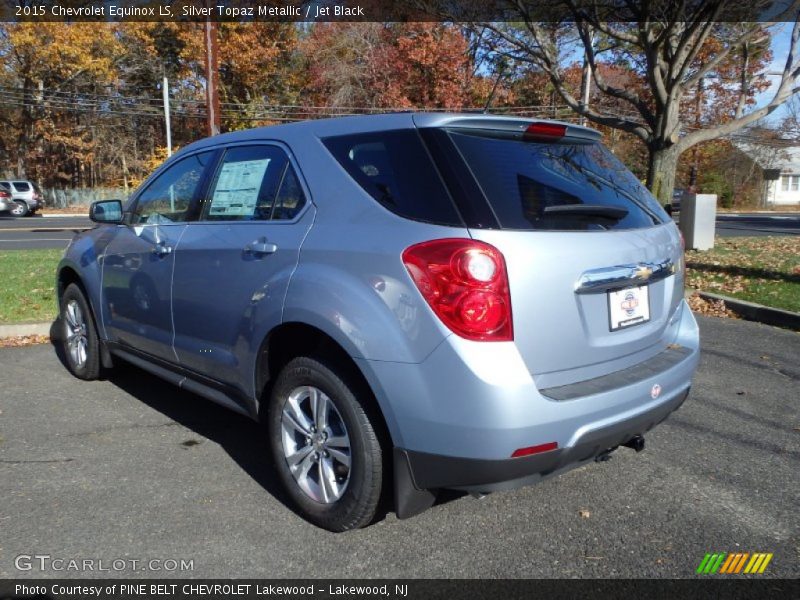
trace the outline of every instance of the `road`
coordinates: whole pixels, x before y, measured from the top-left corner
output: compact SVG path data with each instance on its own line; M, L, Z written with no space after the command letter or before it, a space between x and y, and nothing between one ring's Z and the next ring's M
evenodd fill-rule
M589 465L538 485L477 500L454 495L416 518L399 522L392 512L367 529L337 535L322 531L302 520L289 508L268 460L267 445L257 425L129 366L107 381L86 383L69 376L50 345L0 350L0 532L0 577L80 577L80 572L18 571L13 564L17 555L38 553L65 559L193 559L193 571L167 575L199 577L447 577L451 578L622 577L646 578L691 577L707 552L774 552L774 557L763 577L800 577L800 539L798 535L800 496L799 334L748 322L701 318L703 355L690 400L648 436L644 453L620 449L609 462ZM164 572L135 572L137 576L159 576ZM128 567L114 575L132 575Z
M65 248L77 231L94 226L87 217L35 217L19 218L0 216L0 250L20 249Z
M716 224L716 234L725 237L755 236L800 235L800 213L790 213L768 214L759 213L721 214L717 215Z
M93 227L92 223L85 217L22 218L0 217L0 250L9 249L44 248L65 248L77 230ZM719 214L717 220L717 234L723 237L779 235L800 235L800 212L770 215L758 214Z

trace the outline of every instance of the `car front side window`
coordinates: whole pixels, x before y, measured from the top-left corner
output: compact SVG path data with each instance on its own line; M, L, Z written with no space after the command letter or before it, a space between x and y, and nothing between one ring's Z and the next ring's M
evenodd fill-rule
M131 219L131 224L145 224L182 222L188 219L189 211L192 201L197 194L206 168L214 153L209 151L187 157L179 161L160 174L140 195L136 202Z

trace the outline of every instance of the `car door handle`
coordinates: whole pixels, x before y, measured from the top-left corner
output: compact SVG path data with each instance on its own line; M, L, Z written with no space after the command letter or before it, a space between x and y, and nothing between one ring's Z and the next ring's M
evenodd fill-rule
M160 243L155 245L152 251L154 255L160 256L164 256L168 255L172 253L173 248L163 243Z
M244 252L249 254L260 255L271 254L277 251L277 245L269 242L264 238L262 238L253 242L244 248Z

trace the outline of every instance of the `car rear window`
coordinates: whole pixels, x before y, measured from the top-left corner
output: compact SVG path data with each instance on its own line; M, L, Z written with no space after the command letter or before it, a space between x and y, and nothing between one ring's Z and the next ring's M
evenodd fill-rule
M389 210L403 217L431 223L456 226L464 225L423 143L415 130L397 130L393 131L330 137L322 140L325 146L353 179L370 195Z
M14 182L13 183L15 188L20 192L25 192L30 191L30 186L28 182L24 181L16 181Z
M612 153L599 143L542 143L490 136L484 134L452 130L449 135L474 176L492 208L502 228L528 230L579 230L632 229L648 227L664 222L668 218L658 203L644 186Z

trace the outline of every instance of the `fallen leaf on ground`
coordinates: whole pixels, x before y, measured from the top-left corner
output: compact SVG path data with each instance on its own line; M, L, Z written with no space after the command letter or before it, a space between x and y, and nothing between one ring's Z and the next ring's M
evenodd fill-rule
M591 512L589 510L585 509L581 509L578 511L581 518L588 518L591 516Z
M37 344L44 344L49 342L50 340L49 336L45 335L29 335L27 336L18 336L0 339L0 347L19 347Z
M702 298L696 291L687 301L692 311L707 316L734 318L738 318L734 312L727 308L723 300L707 300Z

